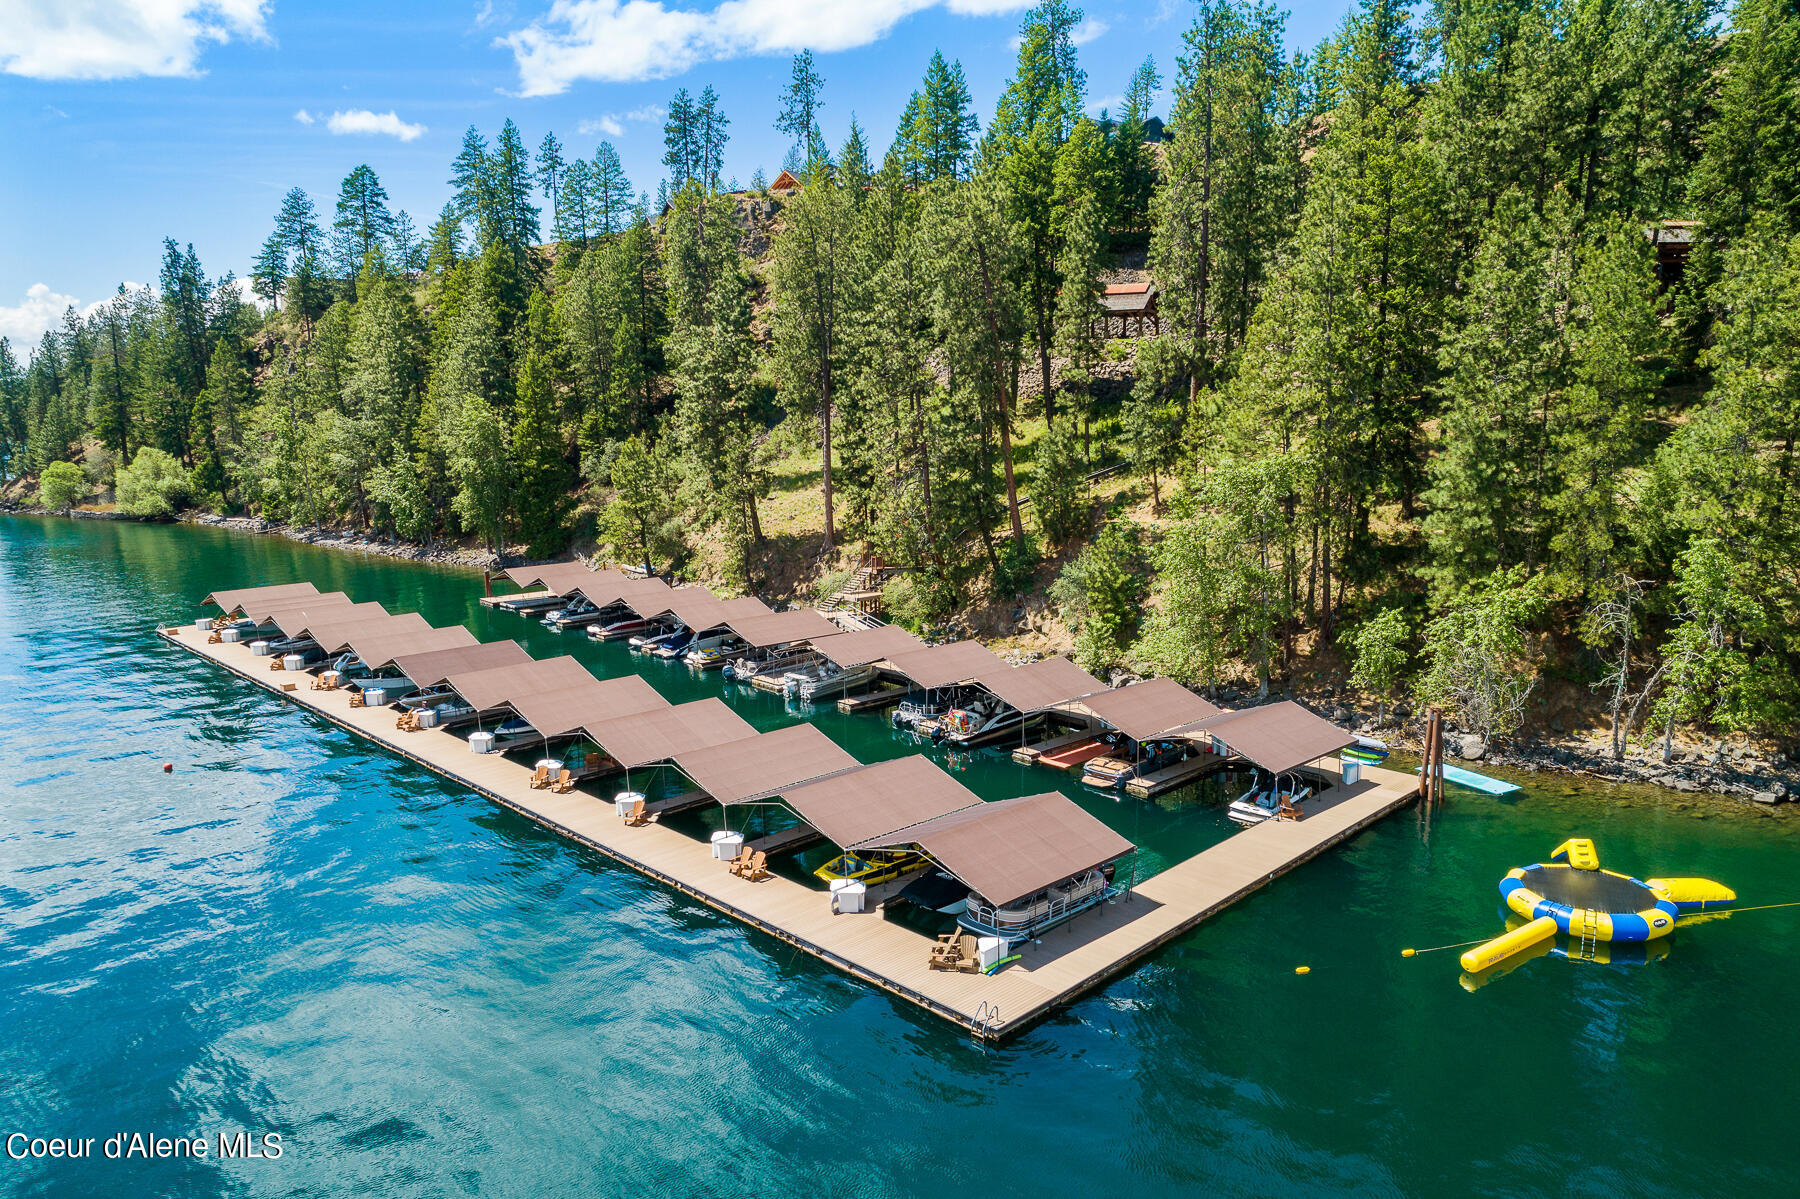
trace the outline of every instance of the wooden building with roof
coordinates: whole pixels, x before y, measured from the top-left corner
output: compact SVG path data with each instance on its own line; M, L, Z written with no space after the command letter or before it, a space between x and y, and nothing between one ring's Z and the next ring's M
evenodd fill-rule
M1157 301L1158 293L1154 280L1107 285L1101 299L1105 314L1101 319L1101 334L1106 339L1155 336L1161 332Z

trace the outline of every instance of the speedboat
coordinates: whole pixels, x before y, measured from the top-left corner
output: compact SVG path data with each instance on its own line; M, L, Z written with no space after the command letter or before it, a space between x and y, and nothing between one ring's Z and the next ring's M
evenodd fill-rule
M873 665L842 667L827 662L818 673L795 682L795 676L790 673L788 694L808 702L838 696L875 678L877 671Z
M1109 868L1100 868L1072 877L1025 898L997 907L978 894L970 894L964 911L958 918L959 926L980 936L997 936L1012 942L1030 939L1086 910L1096 906L1116 895Z
M746 647L744 642L734 634L726 632L698 637L690 643L684 655L684 660L690 665L706 670L726 666L729 658L744 651Z
M664 639L684 629L684 626L670 620L653 620L648 622L646 628L641 632L627 639L628 648L635 652L651 650Z
M553 610L543 618L542 623L553 631L562 632L572 628L591 625L603 619L605 611L579 596L564 607Z
M513 718L503 722L493 730L494 741L493 748L495 752L500 752L533 742L541 740L541 736L531 724L522 718Z
M1185 756L1188 747L1178 742L1152 742L1135 744L1116 734L1112 734L1115 749L1088 761L1083 766L1082 781L1084 785L1108 790L1115 789L1131 780L1175 764Z
M1231 820L1247 827L1296 810L1298 804L1312 795L1312 787L1297 775L1289 773L1271 778L1259 770L1250 789L1229 805L1227 814Z
M843 853L814 871L815 876L828 882L838 880L856 881L871 885L891 880L926 865L927 859L915 852L904 850L871 850L859 853Z
M652 627L652 622L623 607L614 607L600 620L588 626L588 637L598 641L623 640L643 633Z
M941 717L932 733L932 741L962 748L970 748L996 740L1018 729L1030 719L1041 719L1041 716L1031 718L992 694L983 693L952 708Z
M691 630L682 629L662 639L648 651L654 656L661 659L674 659L682 656L695 639Z

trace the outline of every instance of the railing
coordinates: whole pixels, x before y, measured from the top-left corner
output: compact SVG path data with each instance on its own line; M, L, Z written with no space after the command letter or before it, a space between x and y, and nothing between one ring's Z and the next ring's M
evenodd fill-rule
M1094 871L1071 884L1064 893L1035 901L1025 908L1000 908L980 902L972 895L967 903L967 916L972 923L993 929L1000 934L1016 933L1026 935L1039 925L1054 922L1105 899L1111 890L1102 873Z

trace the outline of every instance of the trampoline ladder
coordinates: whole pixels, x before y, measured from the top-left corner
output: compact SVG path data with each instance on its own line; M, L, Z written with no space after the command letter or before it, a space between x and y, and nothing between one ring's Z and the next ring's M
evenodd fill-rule
M1583 960L1590 960L1595 957L1597 948L1599 927L1598 922L1592 909L1583 909L1581 923L1580 956Z

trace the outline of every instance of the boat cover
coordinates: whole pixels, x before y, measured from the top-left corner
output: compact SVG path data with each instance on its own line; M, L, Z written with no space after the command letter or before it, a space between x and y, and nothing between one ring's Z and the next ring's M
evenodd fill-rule
M1221 709L1171 679L1152 679L1085 697L1063 706L1072 711L1085 711L1136 741L1146 741L1175 728L1221 714Z
M891 666L918 686L927 689L979 680L985 674L990 674L1010 668L1005 662L979 643L970 639L891 655L888 659Z
M667 590L663 597L665 605L659 610L633 605L647 619L672 614L687 628L698 632L725 624L735 616L748 617L768 613L768 608L761 600L751 596L724 601L703 586L692 586Z
M563 655L553 658L452 673L443 680L469 705L481 713L508 703L517 696L569 687L579 683L598 681L572 656Z
M785 802L806 822L840 847L847 847L882 834L982 803L981 798L923 755L911 755L850 769L782 792Z
M546 738L570 735L590 724L597 725L614 718L671 706L664 698L639 675L627 675L615 678L587 681L556 689L521 693L510 698L506 704Z
M231 611L239 613L258 624L268 623L279 613L303 609L321 610L349 605L353 601L342 591L304 595L287 595L272 597L256 597L242 601Z
M577 561L571 561L533 566L507 568L504 573L509 580L523 589L541 587L556 595L568 595L582 585L603 583L624 580L626 576L614 569L596 571Z
M907 828L873 837L851 848L899 848L916 845L964 884L996 906L1005 906L1052 885L1123 857L1135 846L1060 793L1046 793L968 807Z
M347 648L351 637L365 633L424 632L432 628L422 615L415 613L353 617L340 617L336 611L328 609L323 617L311 618L300 633L316 641L325 654L339 653ZM440 645L431 648L444 648Z
M646 711L582 725L582 731L624 767L634 767L670 759L679 752L735 741L754 735L755 730L719 698L710 698Z
M269 619L285 637L297 637L313 623L325 624L335 621L363 621L389 615L384 606L375 600L350 604L328 604L317 607L283 608L272 613Z
M845 632L815 644L815 648L827 659L842 668L866 665L892 658L896 655L926 648L923 642L903 628L892 624L869 629Z
M789 787L860 766L859 762L812 724L798 724L724 743L716 743L672 754L677 765L702 789L723 805L766 798L785 792Z
M578 595L601 609L622 601L641 614L653 613L660 609L668 593L672 591L665 580L658 578L635 579L616 571L603 572L604 577L575 588L569 593L570 598Z
M1035 712L1072 699L1106 690L1105 685L1068 659L1058 656L1016 667L1005 666L983 673L977 680L1004 702L1024 713Z
M439 685L452 673L469 672L532 661L530 655L515 641L507 640L395 655L392 664L407 678L421 689Z
M378 670L391 665L397 656L461 647L474 647L477 643L474 635L462 624L440 628L427 628L422 630L377 628L357 631L347 636L347 643L367 669Z
M1226 712L1167 731L1169 736L1195 740L1216 738L1237 754L1278 775L1354 744L1355 736L1290 700Z
M818 648L823 640L844 634L842 629L815 610L804 609L779 612L767 612L743 616L734 615L724 623L751 648L761 649L805 640Z
M293 596L317 594L316 586L309 581L222 590L210 593L201 602L202 606L215 603L228 614L248 600L273 598L284 595Z

